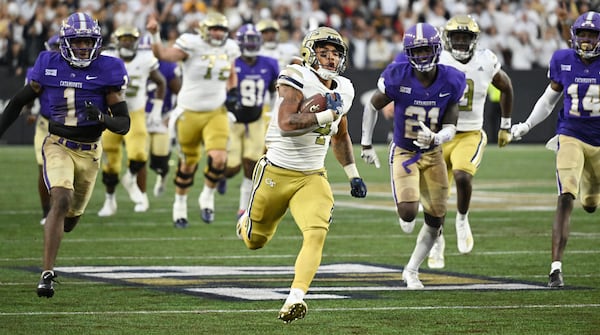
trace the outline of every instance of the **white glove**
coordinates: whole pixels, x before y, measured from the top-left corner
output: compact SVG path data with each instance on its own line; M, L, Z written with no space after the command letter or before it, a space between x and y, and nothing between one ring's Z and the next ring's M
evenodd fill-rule
M413 141L413 144L420 148L421 149L425 149L429 148L431 144L434 140L436 133L432 132L422 121L419 121L419 126L420 124L421 129L417 134L417 140Z
M374 148L367 148L369 149L362 148L361 151L361 158L368 164L374 164L376 168L380 168L380 162Z
M148 124L155 126L158 125L162 123L162 118L163 100L156 99L152 99L152 104L153 106L151 111L149 115Z
M516 140L521 140L522 136L526 135L529 131L530 127L527 122L523 122L525 123L520 123L516 124L511 127L511 134L513 139Z

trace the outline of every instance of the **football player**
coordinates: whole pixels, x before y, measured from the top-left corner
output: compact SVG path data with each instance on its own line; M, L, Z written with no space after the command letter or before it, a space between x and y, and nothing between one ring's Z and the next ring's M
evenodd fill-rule
M51 204L44 228L44 244L43 271L37 287L37 296L51 298L54 294L54 284L56 276L53 270L63 234L74 229L89 202L100 166L102 148L100 138L105 128L120 135L129 132L130 120L123 94L128 82L127 72L121 59L99 55L102 42L101 27L88 14L77 12L65 19L60 28L60 52L44 51L40 53L30 74L30 82L10 99L0 119L0 137L18 116L23 106L39 97L41 109L48 109L49 121L48 134L44 140L42 151L44 159L44 177L51 196Z
M538 100L526 121L512 126L511 133L514 139L520 139L550 115L562 96L564 96L564 108L559 111L556 135L549 143L556 152L556 170L558 194L555 217L552 230L552 257L548 285L554 288L563 287L562 260L566 246L570 229L570 220L575 198L579 197L584 210L593 214L600 203L600 124L600 115L597 102L600 97L599 87L600 79L600 13L590 11L579 16L571 26L571 49L563 49L555 51L550 61L548 75L550 82L545 91Z
M229 178L235 176L242 168L244 175L241 181L238 217L246 210L252 186L252 172L257 161L264 154L264 131L265 127L262 115L265 93L275 94L277 77L279 73L279 67L276 59L258 54L262 41L261 35L252 24L245 24L239 28L236 34L236 40L243 54L235 60L235 67L238 78L238 87L236 91L239 103L231 105L229 111L234 114L235 121L230 132L227 165L224 177Z
M372 137L378 111L389 103L394 101L394 132L393 141L390 147L390 168L392 175L392 190L399 217L399 223L404 228L413 226L417 215L420 201L423 206L425 222L418 235L415 248L403 272L403 279L409 289L420 289L424 287L418 277L418 271L421 264L430 251L435 241L440 234L445 220L449 186L446 168L441 149L442 144L451 140L455 136L458 113L458 103L463 95L466 85L465 74L452 67L438 64L442 46L440 34L434 27L426 23L418 23L407 30L403 40L405 51L403 58L389 64L382 73L377 83L378 91L373 94L370 103L366 105L363 116L362 143L362 155L366 162L374 164L379 161L372 146Z
M355 93L353 85L350 80L339 75L345 70L347 58L347 47L338 32L328 27L321 27L308 33L303 40L300 54L304 65L288 65L280 72L277 82L278 97L266 137L267 153L258 162L254 171L252 189L247 210L238 220L236 232L250 250L264 247L273 237L281 220L289 209L303 237L303 243L296 260L294 277L289 294L278 314L279 319L286 323L303 318L308 310L304 298L321 262L323 247L332 217L334 201L324 162L330 143L336 158L343 167L349 179L352 196L361 198L366 196L367 190L355 164L346 115L350 109ZM303 100L318 93L324 94L327 99L327 110L315 113L298 113Z
M498 146L503 147L511 141L510 133L511 119L513 104L513 92L512 83L506 72L501 69L501 65L495 54L488 49L476 49L480 31L478 24L469 15L458 15L451 18L445 25L442 37L445 44L445 48L440 57L440 64L452 66L465 73L468 84L462 99L459 104L459 114L456 128L457 132L455 137L442 145L442 150L448 171L449 184L451 185L453 178L456 185L457 211L455 224L456 230L458 251L462 254L467 254L472 250L474 242L468 218L468 214L472 192L472 180L481 162L487 142L487 137L483 129L483 121L485 101L490 83L500 91L501 120L498 135ZM429 268L441 268L445 267L444 256L444 249L445 245L444 236L440 234L429 256L428 263Z
M117 28L113 34L116 50L108 50L105 54L120 58L124 61L129 77L129 82L125 96L131 119L131 130L125 135L118 134L111 132L103 132L102 139L104 154L102 173L102 181L106 189L104 205L97 214L102 217L112 216L117 212L116 187L119 182L119 175L121 171L123 141L127 152L128 168L121 179L121 183L127 191L131 200L135 203L134 212L146 212L150 206L146 190L146 164L148 157L146 146L148 135L146 124L145 108L147 95L146 90L148 80L153 81L157 86L155 96L152 102L154 107L149 116L150 122L162 122L162 108L165 91L165 80L158 68L158 61L149 50L138 50L140 33L137 28L130 26L122 26Z
M207 156L207 162L204 172L204 187L198 200L203 222L212 223L215 217L214 195L217 183L224 175L227 156L227 144L229 133L229 122L225 103L228 91L237 87L237 77L233 63L240 54L238 45L228 37L229 30L227 18L222 14L211 11L199 24L197 33L184 33L177 39L172 47L163 47L156 18L151 16L146 27L152 35L152 50L158 59L174 62L182 61L182 85L177 100L177 105L169 120L169 128L174 130L179 153L179 159L175 182L175 200L173 206L173 221L176 228L184 228L188 226L187 209L187 196L194 181L194 176L201 157L201 150L203 145Z

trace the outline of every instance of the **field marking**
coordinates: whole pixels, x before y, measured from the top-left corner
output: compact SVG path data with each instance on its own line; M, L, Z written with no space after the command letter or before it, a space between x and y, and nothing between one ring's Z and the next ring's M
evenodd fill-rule
M489 306L480 305L462 306L400 306L378 307L318 308L310 309L310 313L319 312L340 312L363 311L402 311L425 310L480 310L519 309L544 309L567 308L577 309L586 308L600 308L600 304L553 304L543 305L537 304L535 305L511 305ZM68 311L62 312L58 311L44 312L0 312L0 316L21 316L74 315L144 315L185 314L201 314L262 313L278 312L278 309L252 309L248 310L224 309L216 309L212 310L188 310L136 311Z

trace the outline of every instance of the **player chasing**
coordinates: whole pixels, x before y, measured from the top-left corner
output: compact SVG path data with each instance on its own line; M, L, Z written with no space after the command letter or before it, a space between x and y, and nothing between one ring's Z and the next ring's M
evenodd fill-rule
M441 233L446 213L449 185L446 167L442 153L441 145L449 141L455 136L458 113L458 103L462 98L466 85L465 74L454 68L438 63L442 47L439 31L428 23L418 23L407 30L403 39L405 51L401 59L388 65L379 78L377 85L378 90L373 95L370 102L365 105L361 143L362 151L361 155L366 162L377 165L379 161L371 143L378 111L389 103L394 101L394 134L389 157L393 197L396 205L400 225L406 227L414 226L420 202L423 206L424 224L419 232L414 250L402 273L403 280L409 289L422 289L423 285L418 276L419 268Z
M37 286L37 296L50 298L55 294L54 285L57 276L53 270L63 236L74 229L84 212L92 194L99 168L102 149L100 138L105 129L123 135L130 130L130 120L123 94L128 81L127 72L121 59L99 55L102 42L101 27L88 14L74 13L62 22L60 29L60 52L44 51L40 53L30 74L30 82L11 98L0 119L0 137L15 120L24 106L40 97L40 108L49 110L49 130L42 147L46 185L50 193L51 204L44 228L44 250L42 274Z
M570 229L570 218L574 205L574 199L578 197L585 211L593 214L600 203L600 120L600 108L598 104L600 97L600 14L595 12L587 12L577 18L571 27L571 49L562 49L554 52L550 61L548 75L550 82L546 89L537 101L526 121L512 126L511 133L515 140L519 140L533 128L549 116L562 96L564 96L564 107L559 111L556 135L549 143L556 152L556 171L558 194L554 223L552 229L552 258L548 286L554 288L564 287L562 263Z
M294 64L285 67L280 73L277 82L278 97L266 137L267 152L258 162L253 174L251 195L247 210L238 221L235 231L248 248L253 250L262 248L272 239L280 222L289 209L296 224L302 233L303 241L295 263L293 280L289 294L279 312L278 318L286 323L306 317L307 307L304 298L319 267L326 237L333 218L334 200L324 163L330 143L336 158L343 167L350 182L352 197L362 198L366 196L367 189L356 168L346 116L354 98L354 88L350 80L339 75L344 71L347 60L347 48L339 32L327 27L321 27L308 33L302 41L301 54L303 65ZM326 97L326 109L314 113L299 110L303 100L318 93Z
M446 47L440 57L440 64L452 66L466 74L467 87L459 104L459 114L456 128L457 132L455 137L442 145L443 156L447 166L449 182L451 186L453 178L456 185L457 211L455 223L458 252L465 255L472 250L474 243L468 216L472 192L472 180L481 163L488 138L483 130L483 124L485 101L490 83L500 90L501 119L498 134L498 146L502 148L511 141L510 134L511 118L513 107L513 92L512 83L506 72L501 69L501 65L494 53L488 49L476 49L480 31L478 24L468 15L457 15L447 22L442 36ZM445 267L444 254L445 243L444 235L440 234L430 253L428 260L428 267L439 269Z

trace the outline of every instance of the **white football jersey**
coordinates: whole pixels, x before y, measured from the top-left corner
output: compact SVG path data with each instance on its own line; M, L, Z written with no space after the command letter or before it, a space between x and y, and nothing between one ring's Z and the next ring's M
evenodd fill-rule
M467 84L464 95L459 104L459 115L457 125L457 131L463 131L480 130L483 126L484 107L489 86L493 78L502 67L496 55L490 49L477 49L468 63L464 64L454 59L449 51L444 50L440 57L440 63L451 66L465 73Z
M134 58L129 61L124 61L125 67L129 78L129 82L125 94L125 98L129 111L136 111L145 109L147 98L147 83L151 71L158 69L159 65L158 59L153 54L151 50L138 49ZM103 52L103 55L106 55L119 58L118 51L116 50L108 50Z
M282 69L291 63L292 58L295 56L299 56L299 48L294 45L290 43L278 43L276 48L267 48L262 46L259 52L260 55L262 55L274 58L278 60L279 68Z
M188 57L182 64L182 85L177 100L178 107L197 112L213 110L224 104L226 97L226 85L235 59L241 55L239 48L236 42L229 38L223 46L216 47L209 44L202 39L199 34L183 33L176 41L174 46L181 49L187 53Z
M267 152L265 157L276 165L291 170L302 171L315 170L323 167L325 158L329 147L331 136L337 132L341 117L329 124L302 135L283 137L278 126L278 111L282 99L278 97L274 107L271 121L267 130L266 139ZM305 99L317 93L331 93L336 92L340 94L343 103L342 107L344 116L349 111L353 101L355 93L353 85L349 79L339 76L332 80L336 83L333 90L326 88L319 80L316 74L309 68L299 65L289 65L281 71L277 84L290 86L303 92Z

